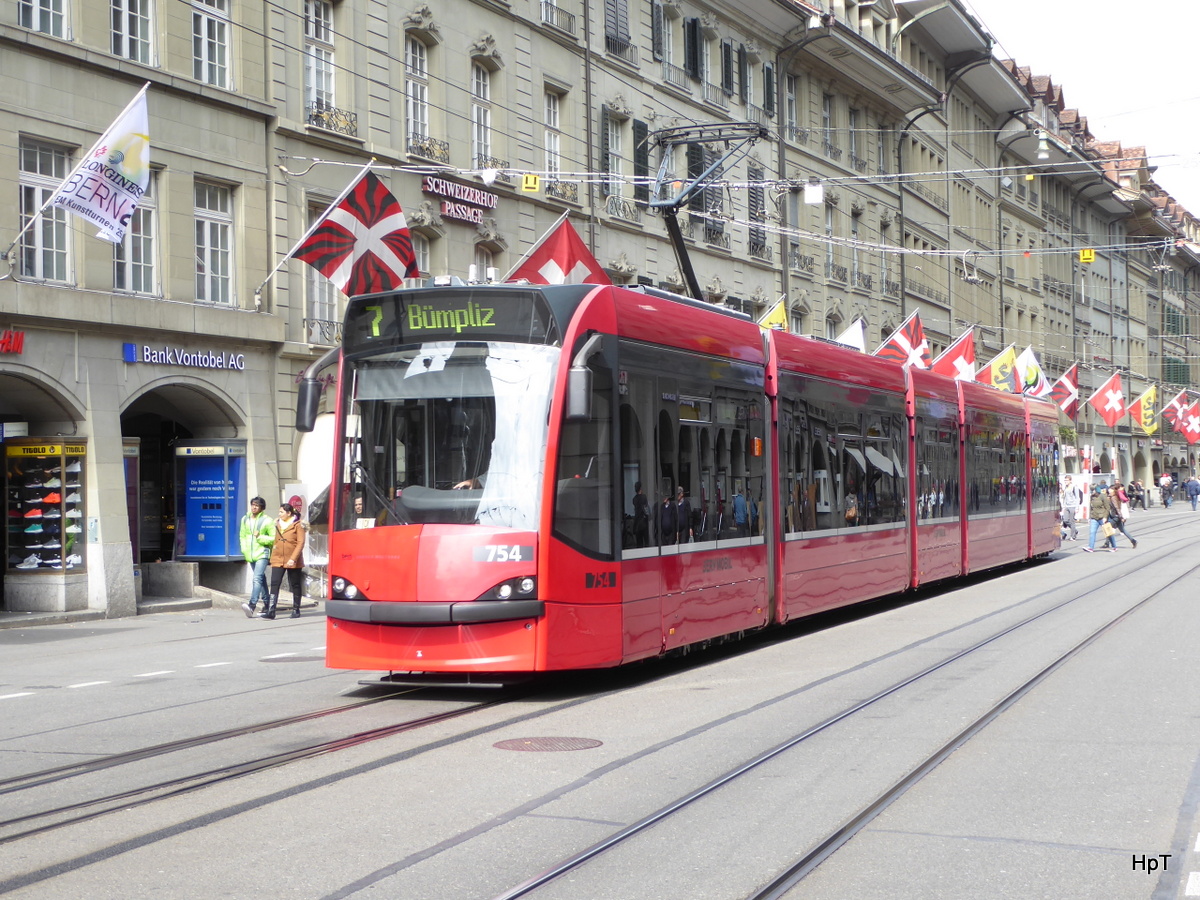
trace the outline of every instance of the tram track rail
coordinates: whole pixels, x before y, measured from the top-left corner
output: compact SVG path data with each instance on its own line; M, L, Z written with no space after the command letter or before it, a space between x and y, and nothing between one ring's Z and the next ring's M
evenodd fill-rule
M891 696L968 657L999 640L1089 596L1094 590L1088 585L1069 596L919 670L846 707L637 820L510 889L494 896L491 900L515 900L532 894L571 872L625 844L697 802L738 781L742 777ZM1006 694L836 828L762 886L746 895L746 900L779 900L909 789L919 783L942 762L1060 668L1164 592L1166 587L1150 591L1052 659L1031 677ZM1146 547L1139 556L1123 556L1140 569L1146 557L1157 553ZM1144 531L1149 535L1170 531L1174 527L1166 525ZM1199 563L1187 570L1188 576L1200 570ZM1107 582L1113 576L1110 566L1105 570ZM1160 548L1158 552L1174 552Z
M508 702L510 698L493 698L482 702L314 743L286 751L261 756L91 798L0 820L0 846L99 817L118 810L127 810L159 800L177 796L289 763L343 750L468 715L485 708ZM223 741L302 723L361 708L389 698L375 697L354 703L175 741L0 781L0 794L12 794L60 781Z

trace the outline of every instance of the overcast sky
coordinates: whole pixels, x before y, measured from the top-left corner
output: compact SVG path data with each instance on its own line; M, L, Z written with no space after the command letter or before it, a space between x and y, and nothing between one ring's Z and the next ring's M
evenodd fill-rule
M1087 117L1090 130L1099 141L1119 141L1126 147L1145 146L1152 166L1158 166L1154 179L1192 214L1200 218L1200 83L1195 76L1200 69L1200 3L1195 0L1162 0L1066 2L1062 0L962 0L997 41L996 57L1013 59L1036 75L1047 75L1062 88L1066 106Z

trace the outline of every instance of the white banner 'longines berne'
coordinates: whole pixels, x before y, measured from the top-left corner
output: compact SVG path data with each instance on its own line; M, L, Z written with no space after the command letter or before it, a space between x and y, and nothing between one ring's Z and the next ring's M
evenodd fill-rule
M61 208L87 219L100 229L97 236L114 243L121 243L136 207L147 189L150 179L148 123L146 91L144 86L55 192L49 204Z

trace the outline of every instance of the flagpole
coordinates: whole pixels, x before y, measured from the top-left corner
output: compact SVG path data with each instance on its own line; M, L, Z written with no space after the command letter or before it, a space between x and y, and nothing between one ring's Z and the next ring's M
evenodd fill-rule
M564 211L560 217L547 229L542 234L516 263L510 269L501 281L503 283L507 282L514 272L516 272L540 245L546 236L554 232L568 217L570 211Z
M371 168L376 161L374 156L370 160L348 184L342 192L335 198L321 215L317 217L301 237L268 274L253 293L256 311L261 308L261 296L262 290L301 246L325 220L330 214L346 197Z
M15 268L15 264L9 257L14 248L24 235L44 213L57 197L63 186L79 166L77 164L37 211L26 223L18 233L0 258L9 263L9 270L0 277L0 282L11 277ZM91 146L87 153L80 158L80 162L91 158L110 131L115 123L119 122L146 93L152 82L147 81Z

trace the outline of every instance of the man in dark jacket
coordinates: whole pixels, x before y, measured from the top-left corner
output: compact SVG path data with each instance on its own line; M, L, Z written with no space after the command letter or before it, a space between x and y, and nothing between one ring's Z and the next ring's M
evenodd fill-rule
M687 543L693 535L691 524L691 505L687 498L683 487L679 486L677 490L676 508L678 532L678 543Z

